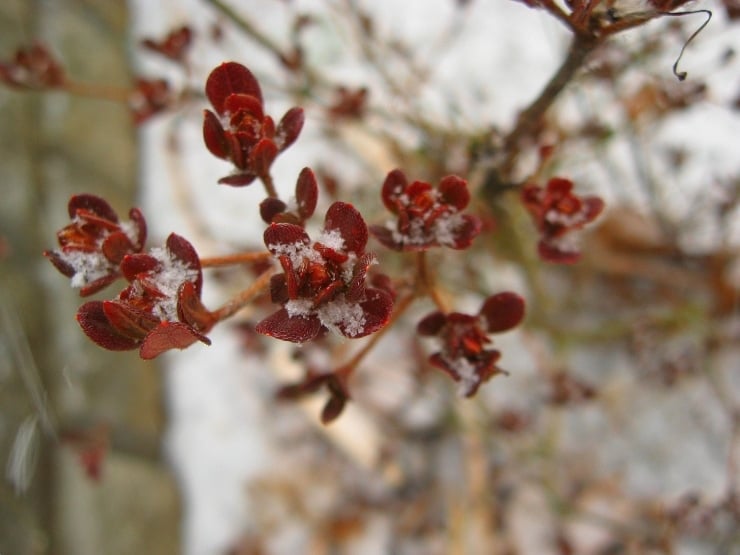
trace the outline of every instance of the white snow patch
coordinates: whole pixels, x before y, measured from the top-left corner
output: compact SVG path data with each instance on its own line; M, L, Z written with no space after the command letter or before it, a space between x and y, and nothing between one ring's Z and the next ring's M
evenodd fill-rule
M156 287L164 296L155 303L152 310L153 314L162 320L177 321L177 292L181 285L187 281L195 282L199 273L189 265L178 259L167 249L157 247L152 249L149 254L157 260L160 264L159 268L148 276L148 281Z

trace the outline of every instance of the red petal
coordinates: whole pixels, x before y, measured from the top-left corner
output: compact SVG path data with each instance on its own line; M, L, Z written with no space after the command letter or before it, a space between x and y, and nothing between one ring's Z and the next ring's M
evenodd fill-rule
M270 168L278 153L278 149L274 141L268 138L262 138L252 149L249 156L249 168L256 176L268 176Z
M240 173L227 176L218 180L219 185L220 184L232 186L245 186L251 184L255 180L257 176L251 173Z
M298 244L307 245L310 243L310 238L303 228L295 224L281 223L276 224L271 224L265 231L263 235L265 244L273 255L277 254L276 246L289 246Z
M178 293L178 299L177 308L178 318L183 322L203 333L207 333L217 321L216 316L204 306L196 289L194 283L187 281L180 286Z
M122 302L112 301L103 301L102 308L104 314L112 329L120 335L134 340L138 343L142 339L155 327L159 324L160 320L148 313L142 311Z
M342 396L331 394L323 408L320 416L322 424L326 425L330 423L340 416L344 409L348 400L346 396Z
M208 150L215 156L222 159L228 159L230 151L229 143L226 138L225 132L217 116L209 110L204 110L203 134L204 142Z
M417 334L424 336L435 336L440 332L447 322L447 318L445 314L439 311L432 312L420 320L417 325Z
M319 333L322 327L319 319L315 316L304 317L300 316L294 317L290 317L286 309L282 309L264 319L256 325L255 329L258 333L286 341L297 343L303 343L314 339Z
M99 301L92 301L82 305L78 310L76 318L83 331L93 342L106 349L116 351L121 351L134 349L139 345L139 341L123 336L116 331L110 324L103 310L103 302Z
M136 242L134 246L136 251L140 251L143 247L145 243L147 235L147 227L145 218L141 210L137 208L132 208L129 212L129 217L136 227L137 233Z
M313 214L317 205L318 193L318 187L316 178L314 173L310 168L306 167L300 173L296 183L296 195L298 214L304 220L310 218Z
M605 206L604 201L600 197L592 196L588 196L582 198L584 209L584 213L586 222L589 222L595 219L603 210Z
M344 241L344 250L351 252L359 253L363 252L368 240L368 229L366 224L360 213L351 204L338 201L332 204L327 211L325 218L325 230L338 230Z
M141 253L135 253L133 254L129 254L124 257L120 265L120 268L125 278L130 282L134 281L138 274L149 272L154 270L159 267L160 262L150 255Z
M134 246L126 234L121 231L117 231L108 235L101 245L101 249L103 254L108 261L114 264L120 264L126 254L128 254L134 251Z
M111 273L89 283L83 287L80 288L80 296L83 297L91 295L98 292L106 287L115 281L121 275L117 273Z
M57 270L65 276L71 278L76 274L76 270L64 260L63 260L58 252L54 250L47 250L43 252L43 256L47 257Z
M522 297L512 292L504 292L488 297L481 308L480 313L486 323L486 328L488 332L493 333L501 332L509 330L516 326L522 321L525 311L525 303Z
M347 302L357 302L365 295L366 283L366 276L369 268L376 260L375 256L371 253L364 253L356 262L353 268L353 274L346 295Z
M78 209L90 212L108 221L118 223L118 217L116 213L105 200L97 196L89 194L79 194L71 197L68 206L68 211L70 218L75 218Z
M360 303L365 316L365 324L361 333L350 336L353 338L363 337L379 330L387 324L392 313L393 307L393 300L390 294L384 290L373 288L367 288L365 292L366 294L366 300Z
M262 94L258 81L250 71L242 65L235 62L226 62L215 68L210 74L206 82L205 91L206 95L218 113L223 115L224 111L224 104L229 95L236 93L241 93L253 96L262 102Z
M470 200L470 193L465 180L457 176L451 175L443 178L440 183L438 189L444 202L460 210L464 209L468 204Z
M282 213L286 210L287 206L283 201L273 197L267 197L259 204L259 210L261 218L267 223L271 223L276 216Z
M293 144L299 135L303 127L305 118L303 109L299 107L294 107L287 112L280 121L277 127L276 134L276 140L281 151Z
M172 349L184 349L197 341L210 345L210 340L206 337L198 333L187 325L181 322L173 322L163 321L146 336L140 348L140 358L147 360L152 359L166 351Z
M224 111L233 116L237 116L237 120L245 117L247 114L258 121L262 121L264 117L264 113L262 101L257 97L247 94L231 94L225 99L224 106ZM232 126L237 123L232 116ZM240 112L246 112L246 114L240 114Z
M408 183L406 176L400 169L395 169L388 174L383 184L381 194L383 202L387 209L396 214L396 200L404 191Z
M564 178L554 177L549 180L547 184L547 191L548 195L552 195L563 196L567 194L572 190L574 185L572 181Z
M480 233L482 229L482 223L480 219L475 216L467 214L462 215L463 224L455 230L455 242L452 248L459 250L468 248L472 243L472 242Z
M194 283L197 294L200 295L203 281L199 256L191 243L184 238L173 233L168 236L166 243L167 248L175 258L186 264L190 268L197 271L198 275Z

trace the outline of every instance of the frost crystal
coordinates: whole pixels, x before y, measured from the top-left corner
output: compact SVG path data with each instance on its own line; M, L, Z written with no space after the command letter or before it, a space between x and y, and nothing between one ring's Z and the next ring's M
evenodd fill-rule
M336 251L343 251L344 247L345 241L340 232L334 228L330 230L324 230L318 238L316 242Z
M105 258L100 251L87 252L76 250L72 250L66 251L62 250L57 252L62 260L73 268L75 272L71 279L71 286L78 289L86 286L91 283L108 275L117 268Z
M161 248L152 248L149 254L161 264L158 270L149 276L150 283L162 294L162 298L155 303L151 312L162 320L173 321L178 320L177 313L177 294L180 286L187 281L195 282L199 276L198 271L192 268L186 263L174 257L169 250Z
M342 296L322 306L318 309L317 314L322 324L330 330L340 333L349 337L354 337L361 334L364 330L366 320L362 308L359 304L347 302L345 298Z

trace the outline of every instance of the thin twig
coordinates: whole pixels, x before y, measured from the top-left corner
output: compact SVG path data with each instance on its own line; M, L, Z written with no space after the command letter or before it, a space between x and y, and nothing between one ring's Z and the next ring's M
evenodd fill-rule
M271 268L261 274L252 285L238 294L213 313L217 320L221 321L226 319L233 315L250 302L266 291L270 282L270 279L277 269Z

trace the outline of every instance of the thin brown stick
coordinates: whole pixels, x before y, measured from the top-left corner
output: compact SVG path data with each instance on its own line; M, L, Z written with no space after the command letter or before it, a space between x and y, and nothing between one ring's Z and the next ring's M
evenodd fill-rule
M219 256L204 258L200 259L201 267L205 268L222 267L263 261L269 259L272 255L266 251L261 252L252 252L238 253L230 255Z
M268 289L270 279L277 269L271 268L262 273L252 285L238 294L227 302L213 313L217 320L221 321L230 317Z

